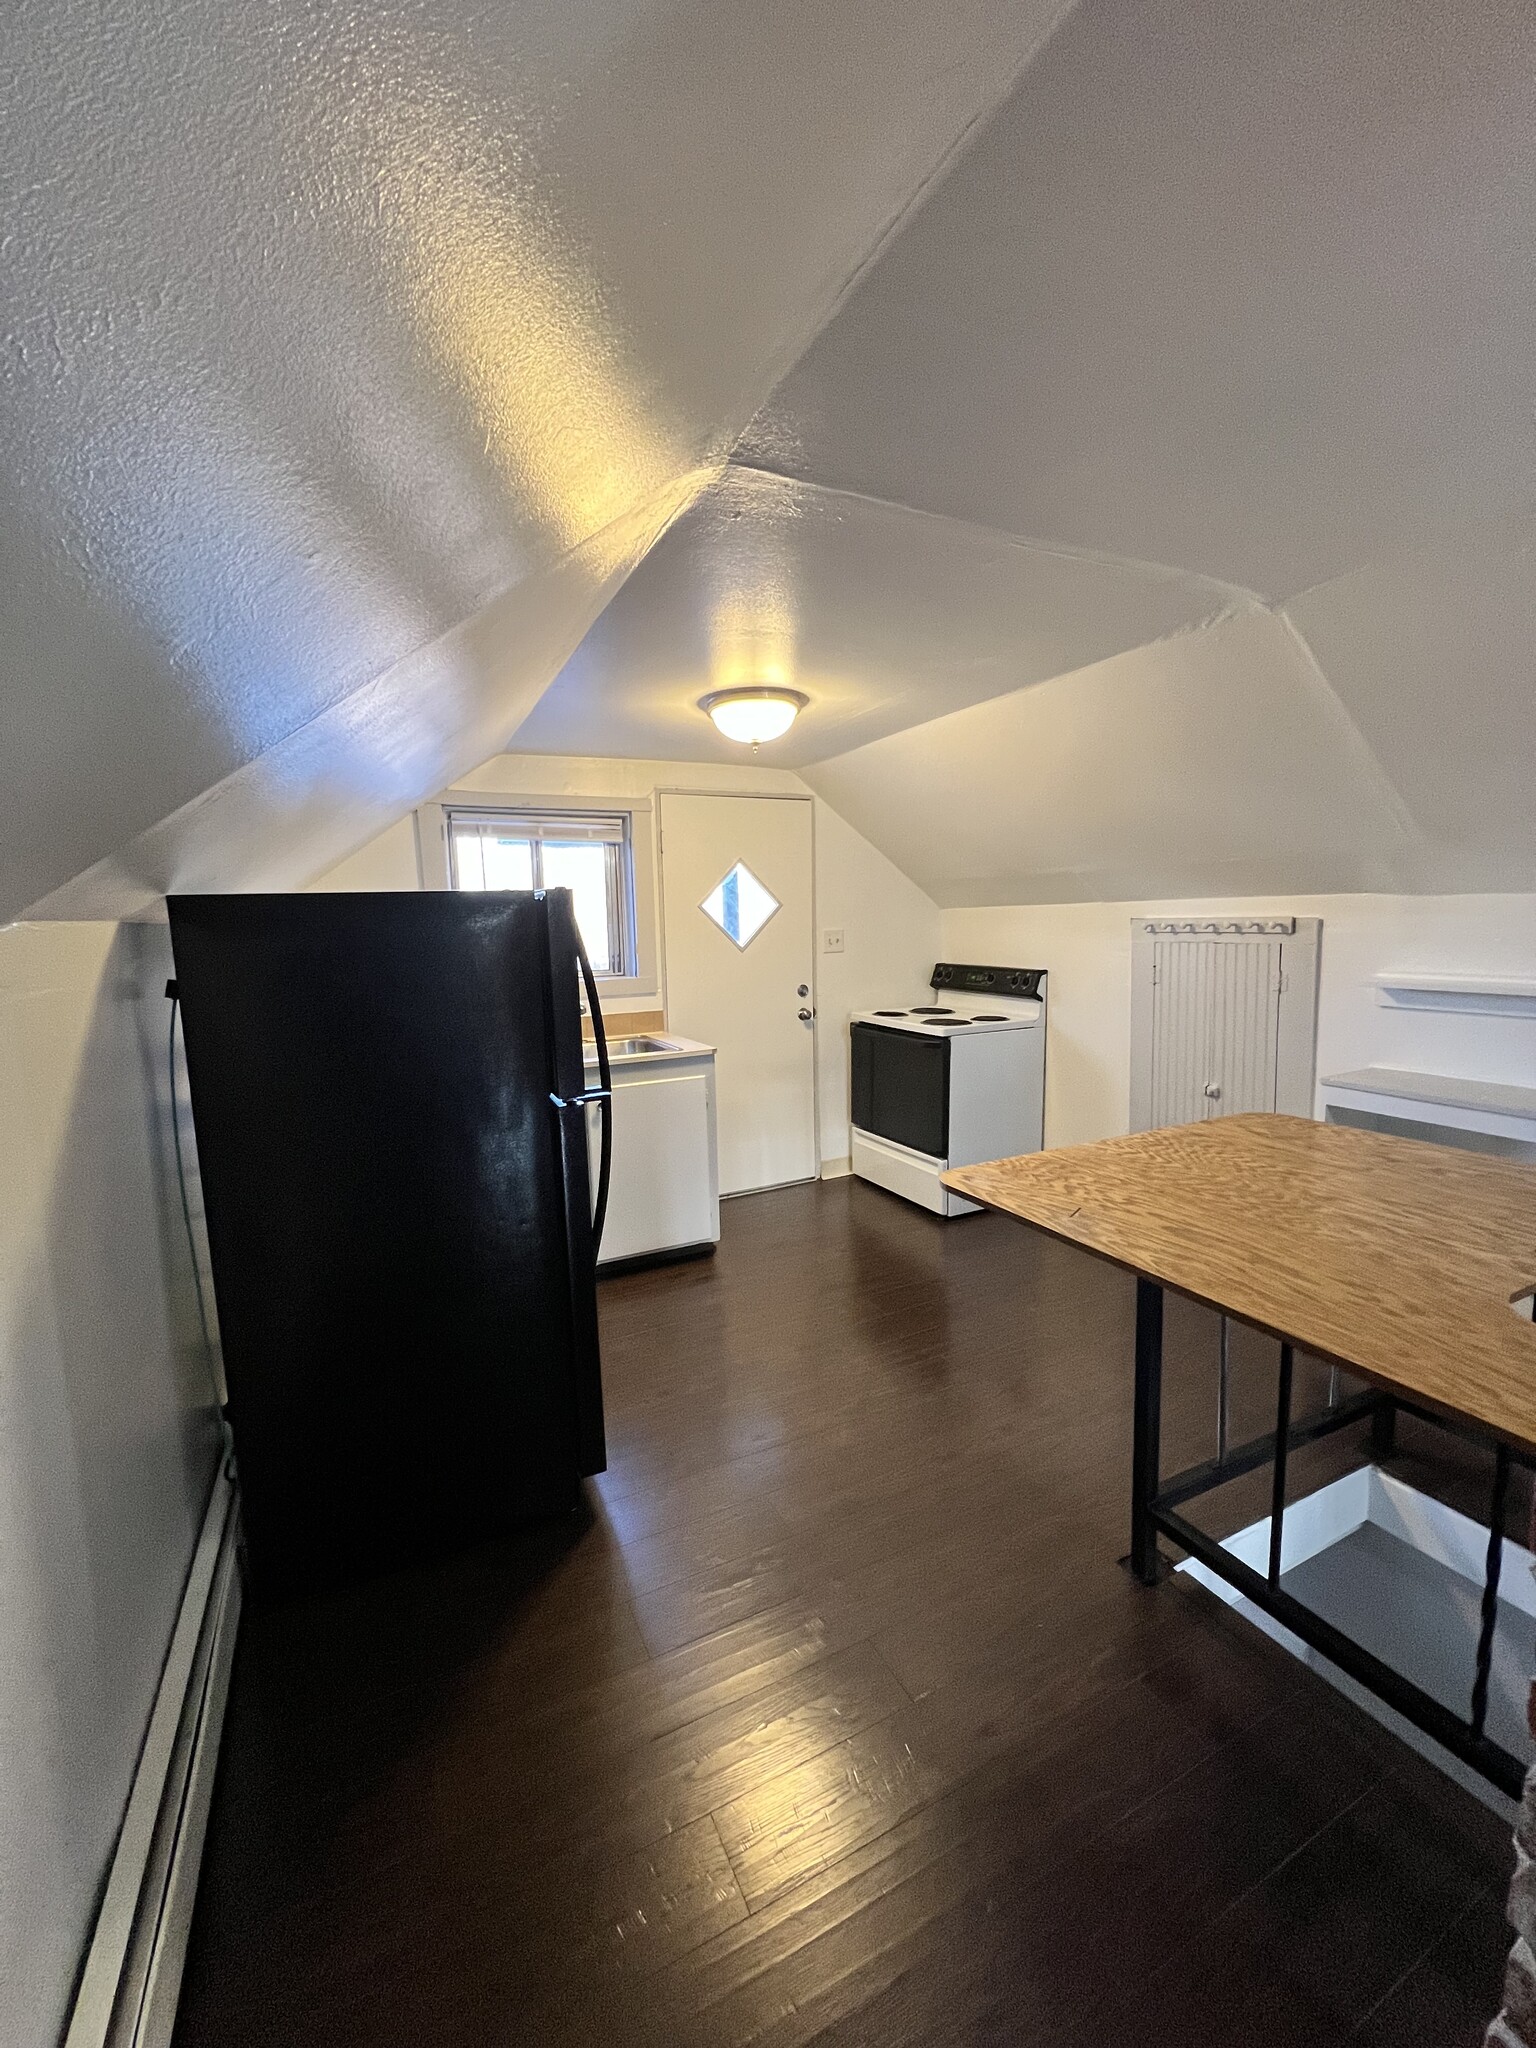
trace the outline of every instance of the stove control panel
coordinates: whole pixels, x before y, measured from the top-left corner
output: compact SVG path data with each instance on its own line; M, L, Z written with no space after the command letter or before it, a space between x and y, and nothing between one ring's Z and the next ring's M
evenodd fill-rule
M969 994L1032 998L1043 995L1047 970L940 963L935 964L930 984L933 989Z

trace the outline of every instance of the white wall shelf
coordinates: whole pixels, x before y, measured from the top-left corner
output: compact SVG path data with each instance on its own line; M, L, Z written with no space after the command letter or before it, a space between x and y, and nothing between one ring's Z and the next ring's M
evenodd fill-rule
M1435 1010L1465 1014L1536 1017L1536 977L1518 977L1450 975L1406 972L1380 973L1374 977L1378 1005L1394 1009Z

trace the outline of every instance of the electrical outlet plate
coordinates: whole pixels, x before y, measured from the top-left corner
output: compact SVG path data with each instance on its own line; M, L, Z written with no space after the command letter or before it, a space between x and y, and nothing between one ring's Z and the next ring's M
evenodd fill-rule
M844 931L841 927L836 929L825 929L823 935L823 951L828 954L841 953L845 950Z

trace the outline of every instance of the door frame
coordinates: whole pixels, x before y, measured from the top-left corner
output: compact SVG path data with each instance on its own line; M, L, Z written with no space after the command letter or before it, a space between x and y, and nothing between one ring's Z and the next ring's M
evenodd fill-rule
M663 798L669 795L731 798L735 800L803 803L809 808L811 860L811 963L813 1156L816 1162L815 1173L804 1181L781 1183L786 1186L807 1185L822 1178L823 1159L821 1121L819 948L818 944L816 803L814 793L794 791L741 790L659 783L655 790L657 884L656 888L658 957L663 1010L670 1028L665 881L664 813ZM739 1198L733 1195L721 1195L721 1201Z

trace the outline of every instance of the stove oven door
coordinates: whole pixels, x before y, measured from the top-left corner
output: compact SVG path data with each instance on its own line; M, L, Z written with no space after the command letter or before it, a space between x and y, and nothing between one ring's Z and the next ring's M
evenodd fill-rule
M852 1121L854 1128L944 1162L948 1159L950 1045L947 1039L890 1029L860 1021L851 1025Z

